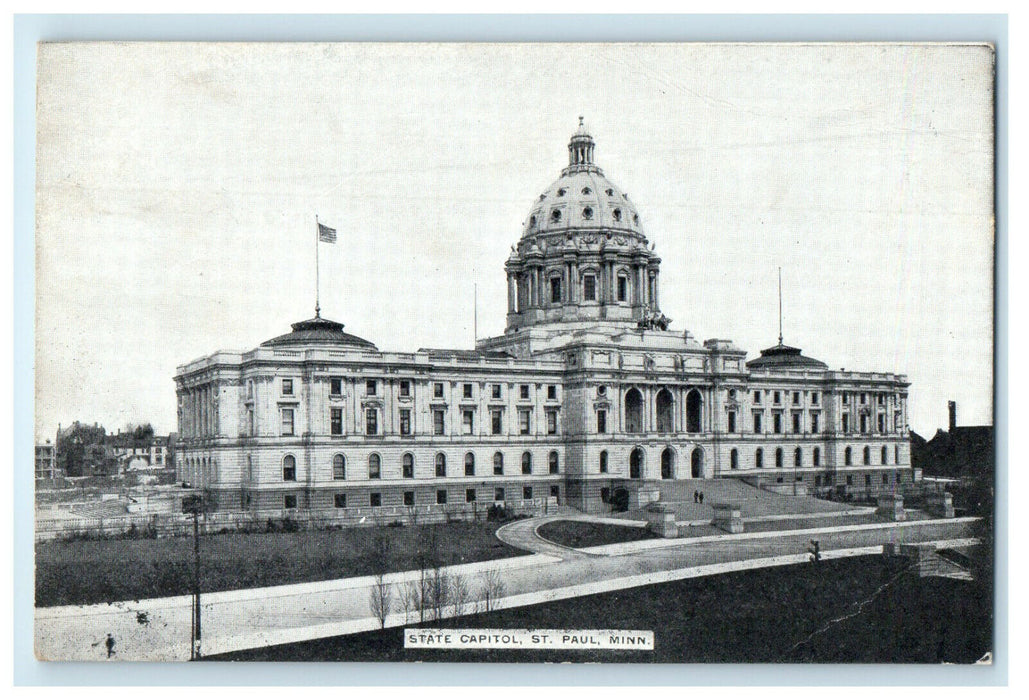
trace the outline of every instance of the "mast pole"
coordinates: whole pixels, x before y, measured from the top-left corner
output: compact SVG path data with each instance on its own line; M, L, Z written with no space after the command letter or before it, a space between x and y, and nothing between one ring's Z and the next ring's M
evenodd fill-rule
M315 239L316 257L316 318L320 317L320 276L319 253L320 229L320 224L317 213L316 216L316 235Z
M781 265L778 269L778 290L779 312L779 345L781 346L783 343L782 320L782 296L781 273Z

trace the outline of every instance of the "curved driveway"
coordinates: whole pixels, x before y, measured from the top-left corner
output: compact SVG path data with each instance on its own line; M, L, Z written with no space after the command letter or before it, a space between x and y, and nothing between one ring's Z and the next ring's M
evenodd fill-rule
M544 538L538 534L538 528L547 523L560 520L568 520L607 523L623 527L639 527L634 521L621 520L585 515L569 515L565 514L532 518L516 521L503 526L496 531L496 536L504 543L525 551L557 557L563 560L579 559L604 555L558 544Z

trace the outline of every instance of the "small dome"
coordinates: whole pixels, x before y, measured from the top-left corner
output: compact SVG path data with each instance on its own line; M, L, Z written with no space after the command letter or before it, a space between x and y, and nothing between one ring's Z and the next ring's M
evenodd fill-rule
M748 369L768 369L783 368L814 369L827 370L828 366L824 362L802 355L801 349L780 344L761 351L761 356L746 363Z
M271 347L315 344L320 345L346 346L372 350L377 350L376 346L371 342L343 331L343 324L316 316L315 318L291 324L292 332L271 339L262 343L262 347Z

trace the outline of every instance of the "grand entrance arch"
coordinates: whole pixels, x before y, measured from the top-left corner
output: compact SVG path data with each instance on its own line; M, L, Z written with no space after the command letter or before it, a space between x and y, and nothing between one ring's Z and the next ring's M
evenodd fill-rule
M675 453L671 447L666 447L661 454L661 479L670 479L674 478Z
M700 447L696 447L691 454L691 474L692 478L703 478L703 451Z
M663 388L658 393L656 397L656 428L658 433L666 434L674 432L674 402L672 394L668 389Z
M643 398L641 393L638 389L632 388L625 394L625 431L628 433L639 433L643 432Z

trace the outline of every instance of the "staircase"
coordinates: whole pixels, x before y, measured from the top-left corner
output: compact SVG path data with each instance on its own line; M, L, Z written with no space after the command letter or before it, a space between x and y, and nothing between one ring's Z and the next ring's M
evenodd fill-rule
M743 518L787 514L830 513L850 510L853 506L816 499L812 497L776 493L764 490L732 478L714 479L662 480L648 481L647 486L659 489L660 501L671 504L686 504L689 510L693 510L694 492L704 493L704 511L711 503L731 503L740 506Z

